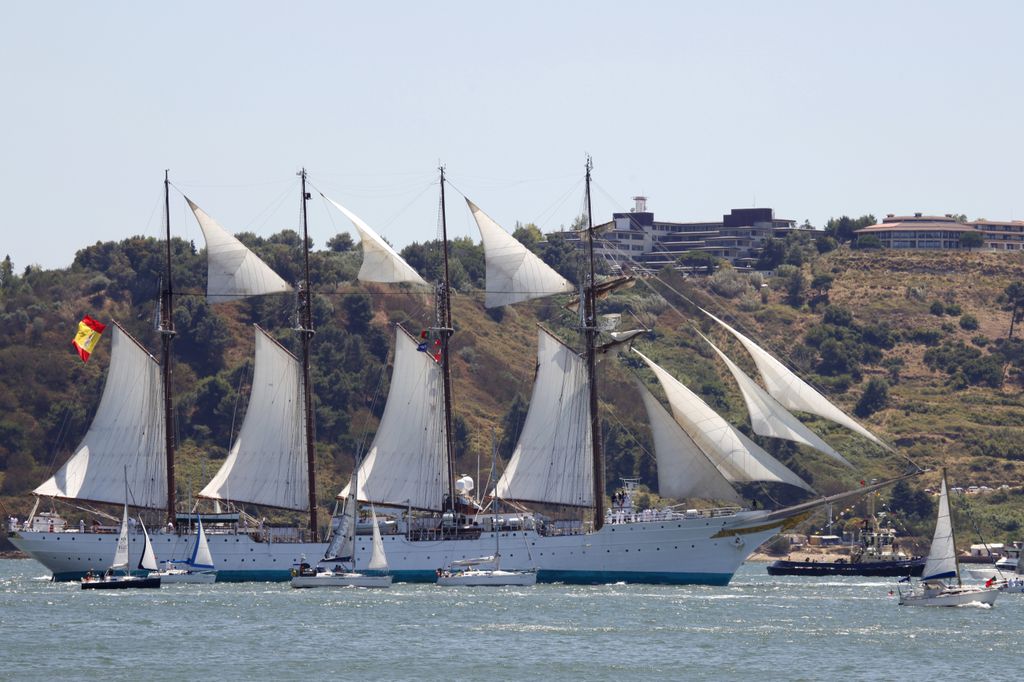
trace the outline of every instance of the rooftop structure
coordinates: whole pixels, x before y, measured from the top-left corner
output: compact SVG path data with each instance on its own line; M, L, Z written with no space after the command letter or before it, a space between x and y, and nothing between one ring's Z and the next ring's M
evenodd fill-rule
M961 235L967 233L981 233L984 248L995 250L1024 250L1024 221L990 221L986 220L962 221L952 214L939 216L916 213L911 216L897 216L889 213L881 222L856 231L858 237L870 235L877 237L883 247L898 249L961 249Z
M601 226L599 239L595 245L595 255L609 263L614 271L624 266L639 267L652 270L675 264L680 257L689 252L705 252L727 261L736 267L751 268L769 239L785 237L787 232L798 229L795 220L775 218L773 208L749 208L733 209L719 221L695 222L672 222L656 220L653 212L647 209L647 196L634 196L634 209L628 212L614 213L612 221ZM571 234L568 239L577 239L577 235Z

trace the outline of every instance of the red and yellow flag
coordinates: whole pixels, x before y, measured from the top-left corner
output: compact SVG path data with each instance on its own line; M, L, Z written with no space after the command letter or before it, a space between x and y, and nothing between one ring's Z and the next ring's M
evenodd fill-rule
M77 333L72 343L79 354L83 362L87 362L102 333L107 326L86 315L79 324Z

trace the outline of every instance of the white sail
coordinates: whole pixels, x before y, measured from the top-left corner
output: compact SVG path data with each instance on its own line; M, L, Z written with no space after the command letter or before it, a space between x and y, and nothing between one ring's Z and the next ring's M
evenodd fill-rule
M656 375L664 389L676 421L726 478L732 482L765 481L787 483L813 492L812 488L789 469L733 427L694 393L659 366L638 351L634 349Z
M207 569L215 568L206 535L202 525L201 517L199 517L197 527L197 540L191 557L188 563L192 568Z
M430 286L381 236L356 215L335 201L325 197L328 201L352 222L360 236L363 252L363 261L357 278L362 281L392 283L408 282L425 286Z
M113 561L111 568L128 570L129 554L129 526L128 507L126 503L124 510L123 517Z
M538 366L529 408L520 437L505 471L497 483L496 497L503 499L589 507L593 502L593 479L589 398L585 363L577 354L544 329L540 329L538 336Z
M957 577L957 563L945 473L943 472L936 525L930 549L922 575L921 581L938 580L946 578Z
M877 437L832 403L787 368L779 361L750 339L707 311L701 310L735 336L744 346L753 359L761 375L769 394L787 409L811 413L839 424L877 443L882 444Z
M220 225L192 201L185 197L195 216L205 238L207 250L208 274L207 297L211 302L221 302L237 300L250 296L290 291L291 287L252 251Z
M417 350L417 342L400 327L397 332L394 367L385 409L373 441L358 470L358 501L380 504L404 506L428 510L441 510L444 496L448 491L443 410L442 377L441 367L429 354ZM348 498L351 483L337 496Z
M142 555L137 568L144 571L159 571L158 566L154 551L147 531L141 517L139 520L142 530L144 538L144 547Z
M309 509L306 452L305 414L302 386L302 369L297 359L257 325L255 331L255 366L251 397L240 431L219 471L200 493L200 497L249 503L296 510Z
M643 384L638 381L638 387L647 412L653 436L658 478L658 494L663 497L678 499L699 498L728 500L742 504L742 498L709 458L685 432Z
M496 223L471 201L466 199L481 233L485 255L486 277L485 307L489 308L502 306L536 298L575 291L574 285L559 274Z
M111 359L99 407L87 433L69 460L51 477L33 491L37 495L120 504L125 502L125 484L136 493L133 505L148 508L165 508L167 500L165 440L162 379L158 362L115 322L111 337Z
M825 441L807 427L783 407L769 394L747 375L723 352L705 336L698 331L697 333L712 347L726 365L737 383L748 409L753 431L759 435L789 440L809 446L852 468L851 464Z
M373 525L372 532L372 551L370 560L367 569L377 571L387 571L389 567L385 553L381 534L379 528L377 518L373 509L371 511Z

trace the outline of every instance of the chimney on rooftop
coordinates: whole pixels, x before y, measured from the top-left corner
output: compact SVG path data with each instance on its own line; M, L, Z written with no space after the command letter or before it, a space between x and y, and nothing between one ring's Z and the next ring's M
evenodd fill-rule
M634 196L633 199L635 202L634 212L647 212L646 202L648 197L644 196Z
M922 217L922 213L920 212L915 212L914 216L917 217Z

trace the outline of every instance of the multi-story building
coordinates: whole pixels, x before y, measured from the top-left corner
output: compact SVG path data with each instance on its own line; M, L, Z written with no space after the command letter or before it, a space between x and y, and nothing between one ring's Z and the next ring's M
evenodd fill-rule
M738 268L751 267L770 238L783 237L790 231L798 229L795 221L775 218L772 208L755 208L733 209L718 222L671 222L656 220L653 213L647 210L647 197L637 195L634 208L631 212L614 213L612 221L604 226L595 245L595 254L610 264L613 269L618 269L627 264L652 269L674 264L683 255L689 252L704 252L728 261Z
M984 248L999 250L1024 250L1024 221L990 221L986 220L960 221L955 215L933 216L916 213L912 216L897 216L889 213L881 222L855 231L858 237L870 235L877 237L883 247L897 249L961 249L961 235L967 233L980 233Z

